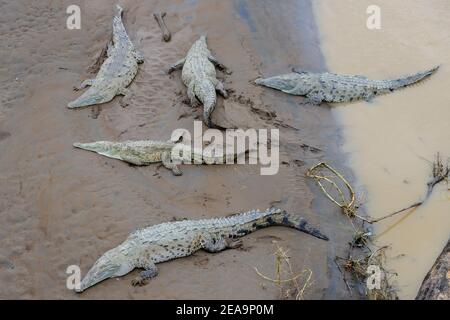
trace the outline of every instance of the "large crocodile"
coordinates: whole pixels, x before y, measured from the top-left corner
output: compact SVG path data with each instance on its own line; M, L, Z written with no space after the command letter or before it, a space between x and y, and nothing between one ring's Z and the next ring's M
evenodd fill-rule
M77 292L81 292L105 279L122 276L137 268L145 269L132 281L132 285L143 285L147 279L157 276L157 269L155 264L178 258L188 256L201 249L210 252L219 252L228 248L238 248L242 243L239 238L259 229L271 226L284 226L293 228L324 240L329 240L319 230L309 225L307 221L299 216L290 214L280 209L271 208L264 211L252 211L222 218L195 220L188 220L164 223L138 230L130 234L122 244L108 251L99 258L83 279Z
M122 18L123 9L118 5L116 5L116 14L113 21L113 32L112 43L109 44L107 52L107 58L102 65L95 79L88 79L82 82L76 90L91 86L88 90L78 98L68 104L68 108L76 108L109 102L117 95L126 95L128 92L128 87L138 72L138 64L145 62L142 54L137 51L128 36L122 22Z
M330 73L315 73L298 70L293 67L292 73L266 78L255 79L255 83L261 85L283 91L283 92L294 95L306 96L305 103L318 105L324 102L346 102L355 101L361 99L370 101L377 95L388 93L400 88L405 87L418 82L430 76L437 71L439 66L432 69L412 75L392 80L371 80L364 76L355 75L342 75Z
M183 163L206 164L220 164L229 163L235 160L240 155L233 153L217 152L217 154L205 152L203 149L194 148L187 144L177 143L170 141L165 142L161 141L147 140L139 141L126 141L120 142L100 141L89 143L73 143L74 147L80 148L85 150L92 151L111 158L122 160L131 164L140 166L149 165L153 163L162 162L163 166L170 170L177 176L182 175L178 165Z
M182 80L187 88L187 94L190 100L192 106L198 106L198 99L203 105L203 109L204 122L208 127L212 127L211 115L215 107L217 98L216 95L216 89L226 99L228 95L222 83L216 77L216 73L215 66L222 69L226 69L211 53L208 49L205 36L201 36L192 46L188 52L186 57L177 62L169 68L168 74L182 67Z

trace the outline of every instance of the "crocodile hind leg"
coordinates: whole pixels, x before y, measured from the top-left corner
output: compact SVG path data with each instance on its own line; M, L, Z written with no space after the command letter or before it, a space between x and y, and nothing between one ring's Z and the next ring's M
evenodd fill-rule
M225 88L224 87L223 83L221 81L217 80L217 82L215 86L216 90L225 98L228 98L228 94Z
M83 81L79 86L75 86L74 89L76 91L78 91L87 87L88 86L92 86L94 82L95 79L87 79Z
M117 93L117 95L120 95L125 96L130 94L130 90L126 88L120 88Z
M201 245L202 249L208 252L213 253L219 252L222 251L226 249L233 249L238 248L242 246L242 240L240 239L234 240L236 239L230 239L221 237L219 238L218 239L212 236L208 235L203 235L200 240Z
M170 67L167 72L168 73L170 74L172 72L183 67L184 64L186 59L184 58L178 61L174 64L171 66Z
M129 100L130 102L133 98L133 95L129 89L125 88L119 88L116 94L122 96L121 101L120 99L119 103L122 107L123 108L127 107L129 104Z
M153 278L158 275L158 271L156 266L153 262L149 261L148 261L144 267L145 270L139 273L139 275L132 280L131 283L134 286L141 286L146 284L147 280Z
M171 152L169 151L170 152L165 152L162 154L162 158L161 158L163 166L168 169L172 171L175 176L181 176L182 174L182 172L176 164L171 161Z
M195 94L194 90L194 86L193 82L191 82L188 87L187 92L188 97L190 101L191 106L195 108L199 106L200 104Z

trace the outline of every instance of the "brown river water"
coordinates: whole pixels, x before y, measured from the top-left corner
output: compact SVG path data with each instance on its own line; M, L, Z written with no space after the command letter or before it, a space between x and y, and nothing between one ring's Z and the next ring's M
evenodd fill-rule
M333 111L343 127L345 140L344 151L350 158L350 163L359 183L360 196L364 203L367 214L374 218L378 218L422 200L425 195L431 172L431 163L438 151L445 161L450 155L450 23L450 2L445 0L393 1L383 0L375 1L381 10L381 30L371 30L366 27L366 8L375 3L369 0L346 0L334 1L320 0L313 4L320 35L321 46L329 71L346 74L362 74L375 79L390 78L427 69L441 64L439 72L425 82L387 96L378 97L371 103L364 102L335 107ZM450 232L450 194L447 184L441 184L434 190L432 195L424 205L376 225L376 244L392 246L387 252L387 266L398 273L397 281L399 298L409 299L414 298L423 279L447 242Z
M82 30L67 30L65 10L72 1L12 1L0 0L0 244L0 298L125 299L279 299L279 289L263 281L254 271L254 267L268 275L274 274L274 241L289 251L295 271L311 268L313 282L305 294L308 299L351 299L332 258L345 254L351 231L347 220L304 175L307 168L324 159L344 173L365 194L367 214L376 217L418 201L424 193L434 153L438 151L448 157L449 109L448 73L450 8L446 1L377 1L382 7L382 30L368 31L365 27L367 1L251 0L188 0L118 0L124 8L124 23L132 41L146 58L130 88L132 96L99 106L70 111L65 105L80 94L71 88L92 75L88 72L110 36L114 2L105 0L81 1ZM183 166L183 177L176 177L158 165L135 167L91 153L73 149L72 143L100 140L167 139L175 128L193 129L193 119L201 119L201 108L194 110L184 102L186 95L178 72L168 77L163 70L184 55L194 41L202 34L207 34L209 48L234 73L218 75L232 92L228 100L219 99L213 121L224 127L257 128L278 128L280 132L280 172L273 176L260 176L258 166ZM297 212L322 229L332 241L326 242L280 227L264 229L245 237L243 249L225 251L214 255L201 252L189 257L159 265L159 275L146 286L133 288L129 283L137 271L118 279L105 281L79 295L66 288L66 266L77 264L84 273L102 253L120 243L136 228L177 219L218 217L239 211L267 208L272 205ZM376 98L373 103L315 107L299 104L302 99L252 85L251 80L261 76L285 73L293 66L310 70L362 74L380 79L424 69L442 63L442 69L432 78L424 83L388 96ZM391 245L389 265L399 273L398 281L401 298L413 298L422 279L447 240L450 226L448 193L442 185L424 207L379 226L377 230L377 243ZM152 15L156 11L167 11L166 23L173 35L169 43L161 42L161 32Z

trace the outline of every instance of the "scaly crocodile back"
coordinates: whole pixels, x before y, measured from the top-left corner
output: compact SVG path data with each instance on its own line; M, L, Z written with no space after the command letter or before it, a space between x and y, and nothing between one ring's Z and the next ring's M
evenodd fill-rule
M297 229L322 239L329 240L326 236L322 235L320 231L309 226L304 219L299 216L290 214L283 210L275 208L269 208L264 211L254 210L242 213L238 213L227 217L209 219L191 220L164 223L137 230L130 234L128 240L141 242L156 241L163 239L169 235L172 236L179 234L181 238L182 236L192 231L220 234L225 237L240 237L262 228L276 225L285 226Z
M392 80L372 80L360 75L343 75L325 72L326 73L314 73L293 69L293 73L286 74L262 79L262 78L255 80L255 83L261 85L280 90L289 94L306 96L311 103L318 104L324 101L331 102L347 102L362 99L369 101L376 95L387 93L413 84L419 82L435 73L439 67L436 67L429 70L412 75Z
M158 240L165 237L166 234L178 233L182 234L192 230L205 231L209 232L222 230L222 231L231 233L233 228L243 227L250 223L251 223L269 216L280 215L282 214L282 210L273 208L264 211L254 210L242 213L239 213L226 217L207 219L191 220L187 220L172 222L168 222L139 229L130 234L129 238L137 239L135 238L145 239Z
M217 99L216 91L215 87L209 78L202 78L195 84L194 89L195 94L200 101L202 102L203 106L203 118L205 123L209 128L212 125L211 116L215 108Z

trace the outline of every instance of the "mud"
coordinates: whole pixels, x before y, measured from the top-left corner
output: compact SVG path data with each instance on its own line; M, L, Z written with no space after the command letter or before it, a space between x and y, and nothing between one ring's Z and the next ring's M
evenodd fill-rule
M130 88L131 95L122 99L118 97L96 109L68 110L65 105L79 94L71 89L89 76L111 34L112 3L104 0L82 2L82 30L67 30L65 10L70 1L32 1L0 1L2 15L0 53L0 252L0 298L127 299L270 299L278 297L278 288L263 285L253 267L268 275L274 272L274 240L289 251L292 265L299 271L309 268L313 271L313 285L306 293L306 298L348 298L348 293L333 262L333 257L346 249L350 228L338 209L324 199L313 183L306 180L304 173L308 167L325 158L339 165L345 162L340 154L341 134L327 107L320 108L298 105L301 100L255 86L249 80L262 75L284 72L295 65L318 71L325 69L310 2L287 0L280 4L269 1L180 1L119 1L124 8L124 24L134 44L146 58ZM76 141L151 139L165 139L177 128L193 129L196 111L184 104L185 90L178 73L168 76L164 71L184 55L196 38L207 33L209 47L223 64L233 70L231 74L220 73L226 87L236 92L229 100L220 99L212 120L227 127L280 128L280 162L285 162L276 176L260 176L258 166L246 165L183 167L184 176L176 178L168 171L154 166L138 168L94 154L75 151L71 144ZM224 216L234 212L267 207L273 204L299 214L321 227L332 241L324 242L289 229L277 227L259 231L244 238L244 250L230 250L214 255L201 252L193 256L159 265L159 275L145 287L131 287L130 282L137 272L99 284L80 295L66 288L66 267L79 264L83 274L102 253L122 242L134 228L176 219ZM151 14L160 11L168 12L165 19L172 33L171 42L161 42L161 30ZM304 144L324 151L313 152Z

